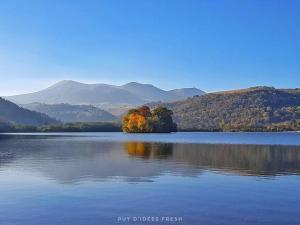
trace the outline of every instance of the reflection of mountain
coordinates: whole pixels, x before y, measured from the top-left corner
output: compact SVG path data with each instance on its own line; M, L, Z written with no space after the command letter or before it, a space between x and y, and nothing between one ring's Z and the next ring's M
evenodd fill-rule
M92 137L52 136L19 136L12 138L14 136L0 136L0 170L13 169L38 173L51 179L64 183L76 182L82 179L106 179L123 177L126 181L146 181L153 180L153 177L159 176L168 173L184 176L193 176L201 174L205 170L214 170L237 173L241 175L256 175L272 176L287 173L291 173L300 174L300 147L280 146L229 145L213 144L178 144L131 142L119 143L121 142L104 142Z

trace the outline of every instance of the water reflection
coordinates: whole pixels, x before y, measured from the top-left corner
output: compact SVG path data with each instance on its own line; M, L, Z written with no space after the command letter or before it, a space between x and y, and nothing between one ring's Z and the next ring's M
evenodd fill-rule
M8 169L13 169L37 173L61 183L68 183L77 182L83 179L99 179L104 180L114 178L122 178L128 181L151 181L156 177L168 173L184 176L196 176L201 174L204 170L227 172L242 175L267 176L265 177L287 174L300 174L300 147L294 146L223 145L221 144L188 144L141 142L108 142L85 138L81 139L77 137L34 137L34 138L18 136L18 138L2 138L0 148L0 173Z
M133 142L129 142L124 145L129 155L150 159L169 159L175 162L186 164L200 168L231 171L246 173L250 175L273 175L285 173L300 173L300 147L282 146L236 145L208 144L169 144L153 143Z
M128 142L124 143L124 148L127 153L132 156L140 157L146 159L156 158L157 159L166 159L170 156L172 155L173 145L170 143L155 143L135 142Z

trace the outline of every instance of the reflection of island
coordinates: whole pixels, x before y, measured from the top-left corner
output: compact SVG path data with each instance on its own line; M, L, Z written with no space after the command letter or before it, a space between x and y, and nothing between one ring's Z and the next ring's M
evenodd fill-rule
M128 154L132 156L135 156L143 158L149 158L164 159L171 155L172 155L172 148L173 148L172 144L168 143L162 144L164 143L155 143L135 142L126 142L125 144L124 142L124 147Z
M128 142L107 142L90 138L68 137L24 137L1 139L0 152L0 171L7 169L12 169L32 172L41 174L44 176L62 183L70 183L79 181L83 179L107 179L119 177L123 178L127 181L147 181L151 180L155 177L168 173L184 176L196 176L200 174L205 170L216 170L244 175L267 176L274 176L280 174L288 174L292 173L300 175L300 147L282 146L229 145L215 144L192 144Z

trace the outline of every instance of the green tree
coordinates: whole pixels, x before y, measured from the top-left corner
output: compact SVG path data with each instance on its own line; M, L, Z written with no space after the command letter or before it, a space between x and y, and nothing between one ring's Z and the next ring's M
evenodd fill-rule
M152 125L154 132L159 132L163 133L172 132L177 130L177 126L176 125L173 121L172 117L173 113L172 111L164 107L156 107L152 112Z

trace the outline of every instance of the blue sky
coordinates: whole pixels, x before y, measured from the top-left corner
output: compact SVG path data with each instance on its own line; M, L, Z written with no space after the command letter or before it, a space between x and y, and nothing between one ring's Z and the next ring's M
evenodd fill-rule
M296 0L242 0L206 0L109 0L105 1L81 0L66 1L62 0L37 1L1 0L0 8L0 96L39 90L62 79L71 79L89 83L98 82L121 84L132 81L150 83L165 89L184 87L196 87L208 91L242 88L251 86L264 85L279 87L300 87L300 1Z

